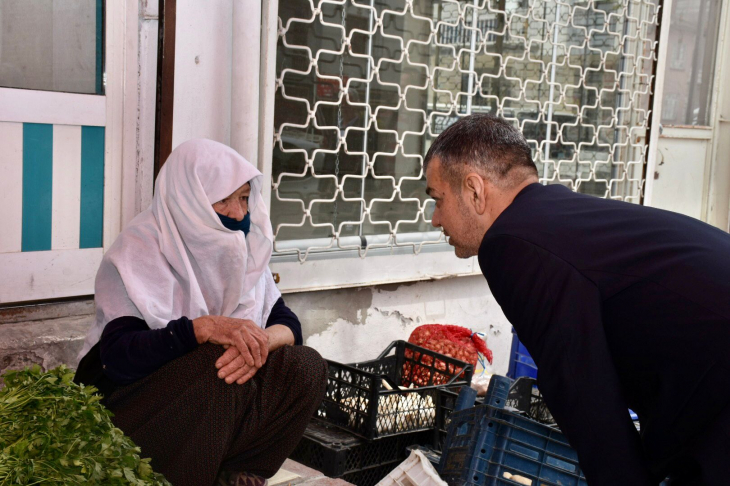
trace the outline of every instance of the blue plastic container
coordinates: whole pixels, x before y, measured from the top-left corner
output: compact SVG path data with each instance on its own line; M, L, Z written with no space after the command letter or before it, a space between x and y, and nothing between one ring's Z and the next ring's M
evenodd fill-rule
M440 476L450 484L460 484L465 486L500 485L520 484L508 479L508 475L518 475L531 480L533 485L558 486L586 486L587 482L579 466L577 454L570 446L564 435L557 429L543 425L521 416L490 405L485 405L453 413L439 468Z
M498 375L492 375L483 403L489 405L499 408L503 408L508 398L511 385L511 380L506 377Z
M527 350L519 340L513 328L513 337L509 368L507 376L512 379L516 379L525 376L533 378L537 378L537 366Z
M462 410L470 408L474 406L477 395L477 391L469 386L467 385L463 385L460 390L456 402L454 410Z

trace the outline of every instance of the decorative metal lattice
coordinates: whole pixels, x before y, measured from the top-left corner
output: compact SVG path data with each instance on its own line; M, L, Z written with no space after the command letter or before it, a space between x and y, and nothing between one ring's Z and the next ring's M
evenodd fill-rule
M272 217L276 231L276 253L295 252L303 261L311 251L357 248L362 256L371 248L411 245L416 253L425 244L444 242L442 234L429 225L434 203L426 196L422 160L432 140L456 119L470 113L493 113L508 119L521 129L531 146L543 183L566 185L577 191L639 203L642 195L650 99L657 45L656 35L660 14L657 0L546 0L386 0L295 0L280 3L273 167Z

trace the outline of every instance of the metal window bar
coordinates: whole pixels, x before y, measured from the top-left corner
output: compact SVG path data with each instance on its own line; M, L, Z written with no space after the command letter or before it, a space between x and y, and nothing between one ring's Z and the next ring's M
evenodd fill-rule
M272 188L272 219L276 230L275 253L295 253L303 262L311 252L353 250L364 257L370 249L409 246L417 253L426 245L444 244L444 236L429 225L433 202L426 197L422 158L437 135L460 117L470 113L494 113L511 121L525 133L544 184L563 184L577 191L639 203L642 193L650 101L660 8L657 0L293 0L279 5L279 32Z

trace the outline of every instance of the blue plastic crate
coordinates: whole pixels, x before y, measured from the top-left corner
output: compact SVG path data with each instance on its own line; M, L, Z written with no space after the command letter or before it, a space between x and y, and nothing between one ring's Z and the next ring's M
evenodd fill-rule
M577 454L570 446L564 435L558 430L496 407L485 405L453 413L439 469L441 477L450 484L460 484L465 486L500 485L520 484L505 478L504 473L522 476L532 481L532 485L559 486L577 486L588 485L578 463Z
M527 350L521 342L513 328L513 338L509 366L509 370L507 376L512 379L516 379L525 376L533 378L537 378L537 366Z
M483 402L484 404L493 406L497 408L504 408L505 405L508 398L511 384L511 380L503 376L497 375L493 375L491 379ZM471 407L474 403L472 400Z

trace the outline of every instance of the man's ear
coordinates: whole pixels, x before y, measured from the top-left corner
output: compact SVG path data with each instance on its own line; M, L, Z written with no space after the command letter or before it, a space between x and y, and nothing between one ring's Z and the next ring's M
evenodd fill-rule
M464 190L467 202L472 205L477 214L482 215L486 210L486 185L484 179L478 174L473 172L467 174L464 180Z

